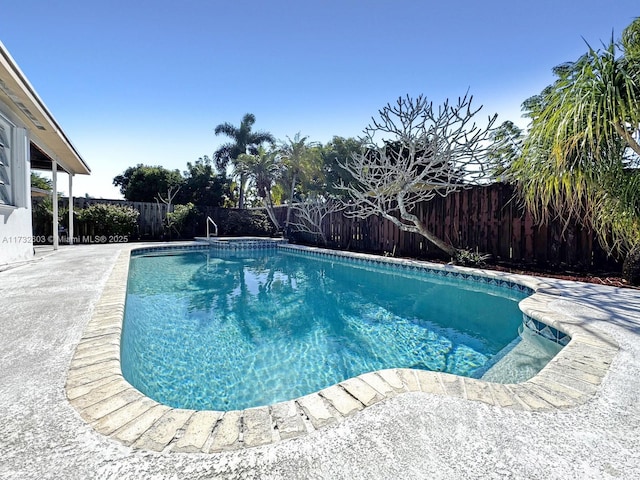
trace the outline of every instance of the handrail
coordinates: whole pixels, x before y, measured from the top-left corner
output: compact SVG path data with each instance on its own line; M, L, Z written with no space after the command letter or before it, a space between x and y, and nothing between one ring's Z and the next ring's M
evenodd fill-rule
M209 222L210 223L214 226L215 231L214 232L214 236L218 236L218 227L217 225L210 216L207 217L206 228L206 237L209 238L210 238Z

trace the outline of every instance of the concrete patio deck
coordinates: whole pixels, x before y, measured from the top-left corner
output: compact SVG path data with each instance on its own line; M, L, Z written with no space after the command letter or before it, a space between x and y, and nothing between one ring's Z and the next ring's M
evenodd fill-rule
M640 317L640 291L550 280L545 281L564 293L550 302L553 309L578 321L590 332L612 337L620 347L594 396L581 405L561 410L528 411L508 409L454 397L418 392L404 393L371 406L340 422L300 437L265 446L210 454L162 453L133 449L94 431L71 406L64 391L70 362L121 249L129 247L121 245L68 246L42 260L0 273L2 342L0 346L0 453L0 478L388 478L401 475L405 478L640 478Z

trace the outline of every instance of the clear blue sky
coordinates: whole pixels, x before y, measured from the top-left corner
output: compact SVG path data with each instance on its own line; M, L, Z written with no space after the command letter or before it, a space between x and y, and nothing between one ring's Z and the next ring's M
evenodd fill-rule
M615 34L616 38L640 11L638 0L435 1L419 0L288 0L152 0L102 1L80 0L25 0L3 3L0 14L0 38L93 171L91 177L76 177L74 194L118 198L120 193L111 184L112 178L137 162L184 170L187 162L212 153L226 139L214 136L215 125L227 121L237 125L247 111L256 115L255 129L271 131L280 140L299 132L323 143L335 136L358 136L378 109L402 95L422 93L435 102L462 95L469 89L478 105L483 104L482 117L498 112L500 121L511 120L523 127L528 123L520 116L520 103L552 82L551 67L575 59L586 51L585 39L595 47Z

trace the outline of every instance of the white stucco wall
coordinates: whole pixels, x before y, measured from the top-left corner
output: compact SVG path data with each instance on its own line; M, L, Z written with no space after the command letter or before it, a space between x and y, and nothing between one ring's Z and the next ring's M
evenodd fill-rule
M11 263L28 260L33 257L32 226L31 210L28 208L17 208L12 211L0 206L0 266Z
M0 204L0 266L31 259L33 255L32 222L31 205L29 143L28 131L8 109L4 104L0 103L0 119L5 127L8 123L11 130L9 156L11 187L11 205Z

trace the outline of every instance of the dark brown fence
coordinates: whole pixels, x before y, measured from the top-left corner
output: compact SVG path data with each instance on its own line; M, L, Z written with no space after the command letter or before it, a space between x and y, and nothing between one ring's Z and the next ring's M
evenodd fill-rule
M620 265L605 255L591 232L574 223L563 231L561 221L547 226L535 226L530 214L522 209L514 198L512 186L496 184L488 186L469 189L421 204L416 213L433 233L457 247L490 254L495 260L509 264L537 265L541 267L586 270L620 270ZM326 218L323 227L329 247L349 250L418 258L444 258L439 250L420 235L401 231L391 222L380 217L370 217L364 220L355 220L338 213ZM162 225L168 209L164 204L95 199L75 198L74 207L78 209L97 203L104 203L131 206L139 211L139 239L144 240L163 239L166 232ZM193 230L194 235L205 235L205 216L210 215L220 226L228 216L228 209L213 207L198 207L202 216ZM300 242L316 243L319 239L311 235L297 234L293 237ZM279 207L276 212L282 227L286 216L286 207ZM62 199L61 208L67 208L68 199ZM34 233L40 227L34 225Z
M590 270L595 268L618 270L620 266L612 259L607 257L594 239L593 233L574 223L564 230L560 221L547 226L535 226L531 215L522 208L514 198L512 186L495 184L465 190L421 204L415 213L424 220L429 230L439 237L458 247L491 254L495 260L513 264L522 264ZM337 214L327 218L323 226L325 234L331 247L399 256L423 258L442 258L442 253L420 235L401 231L391 222L380 217L370 217L364 220L355 220ZM301 237L308 241L313 240L309 235Z

